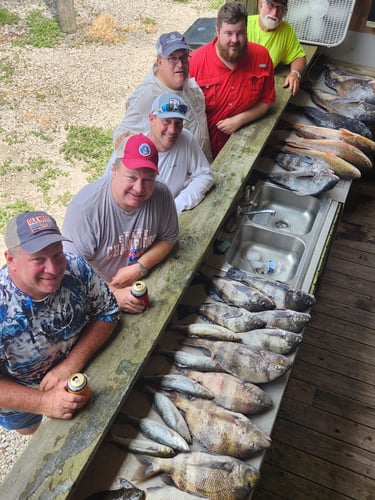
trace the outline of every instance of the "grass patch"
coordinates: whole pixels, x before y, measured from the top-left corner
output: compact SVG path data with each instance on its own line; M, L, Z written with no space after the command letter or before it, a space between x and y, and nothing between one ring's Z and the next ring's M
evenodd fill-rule
M40 157L29 158L27 165L18 165L12 164L11 160L5 160L1 166L0 164L0 176L10 175L21 172L30 172L32 175L31 183L37 186L37 189L41 192L46 203L50 203L50 198L48 194L53 185L53 183L58 177L67 176L68 174L60 169L51 166L50 161Z
M6 8L0 8L0 26L8 24L16 24L19 20L19 16L15 13L12 12Z
M14 74L14 67L10 61L8 61L10 60L5 58L1 60L0 61L0 81L7 84L11 82Z
M26 22L29 29L29 36L22 40L15 41L14 44L18 46L32 45L33 47L40 48L53 48L61 41L62 33L58 24L55 20L45 17L40 9L36 9L31 11L30 11L26 17Z
M16 202L12 204L7 205L0 209L0 232L4 233L6 225L11 218L19 213L26 211L32 211L36 210L29 204L25 200L21 200Z
M66 143L62 146L61 151L67 160L71 161L76 160L84 161L86 165L82 170L88 173L88 180L89 182L100 177L104 171L108 160L113 150L112 139L112 132L98 127L78 126L69 126Z

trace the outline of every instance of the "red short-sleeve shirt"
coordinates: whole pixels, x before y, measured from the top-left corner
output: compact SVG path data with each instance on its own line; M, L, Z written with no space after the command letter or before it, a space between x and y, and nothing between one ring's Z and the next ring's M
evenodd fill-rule
M248 42L248 49L244 56L233 69L228 68L219 58L216 53L216 38L211 42L192 52L190 63L190 75L194 77L204 93L209 132L213 155L215 158L228 139L228 135L221 132L216 126L218 121L236 115L249 109L259 102L263 102L269 104L275 101L274 73L272 61L267 50L259 44Z

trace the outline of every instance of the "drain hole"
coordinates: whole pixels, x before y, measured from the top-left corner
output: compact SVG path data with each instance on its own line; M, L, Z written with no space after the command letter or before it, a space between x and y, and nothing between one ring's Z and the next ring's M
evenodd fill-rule
M283 220L279 220L275 222L274 222L273 226L278 229L286 229L290 227L289 223L287 221Z

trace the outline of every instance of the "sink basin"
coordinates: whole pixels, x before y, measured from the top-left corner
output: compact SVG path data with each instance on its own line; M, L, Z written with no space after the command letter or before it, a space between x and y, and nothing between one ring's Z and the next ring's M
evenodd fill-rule
M253 200L253 207L257 210L272 209L276 211L275 215L262 214L251 215L247 217L255 224L269 227L278 231L285 232L297 235L303 235L310 232L321 206L321 202L316 198L312 196L300 196L290 191L268 184L264 184L255 192Z
M226 255L227 263L231 266L236 266L246 271L257 274L261 274L274 280L291 281L295 276L302 260L306 247L303 240L295 236L277 232L270 229L249 224L243 224L238 230ZM259 259L261 259L261 263L273 262L274 270L270 272L265 271L259 264Z

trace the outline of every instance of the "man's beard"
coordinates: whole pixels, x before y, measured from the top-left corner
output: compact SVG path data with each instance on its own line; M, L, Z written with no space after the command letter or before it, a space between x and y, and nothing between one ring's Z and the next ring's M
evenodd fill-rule
M247 47L246 43L243 47L239 44L233 45L229 48L222 46L218 39L217 44L217 48L219 56L225 61L232 64L236 63L240 60L241 60L246 51ZM236 48L235 52L231 52L233 48Z
M276 29L279 24L280 24L281 20L277 19L275 22L275 20L268 17L269 16L265 16L261 18L262 23L267 29L272 30Z

